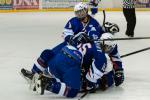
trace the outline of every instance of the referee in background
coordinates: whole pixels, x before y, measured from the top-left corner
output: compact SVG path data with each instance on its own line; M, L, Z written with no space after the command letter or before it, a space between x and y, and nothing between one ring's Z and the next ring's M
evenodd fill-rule
M135 6L135 1L137 0L123 0L123 13L127 22L127 26L126 33L125 34L129 37L134 37L134 31L136 23L136 19Z

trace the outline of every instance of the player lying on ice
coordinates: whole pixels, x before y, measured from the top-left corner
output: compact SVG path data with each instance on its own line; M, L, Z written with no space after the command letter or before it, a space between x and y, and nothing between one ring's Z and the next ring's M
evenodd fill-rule
M21 70L22 74L26 77L31 79L32 81L31 85L32 89L41 93L42 94L44 93L44 89L60 95L62 96L71 97L75 97L79 91L82 86L81 75L80 77L81 71L81 63L83 62L83 68L87 69L83 72L86 73L89 68L90 69L94 68L94 71L91 77L89 79L87 73L83 77L86 76L89 84L94 83L89 87L95 87L95 85L99 83L100 84L98 80L102 77L105 72L106 62L107 61L105 56L100 47L99 42L95 43L90 40L91 39L95 39L95 40L101 37L101 36L104 32L96 20L88 15L88 10L87 6L83 3L80 3L75 6L75 13L76 17L75 17L68 21L68 22L65 27L64 32L63 31L64 35L65 42L62 43L51 50L44 50L41 54L37 61L34 65L32 69L32 73L24 69ZM122 62L120 67L114 72L119 73L119 76L118 81L120 85L123 81L123 75ZM47 74L46 75L48 74L50 78L48 78L43 75ZM110 30L110 31L114 31L111 25ZM69 46L66 44L70 44ZM91 65L92 67L89 66Z
M104 72L100 79L98 75L97 77L97 70L95 70L96 68L93 63L94 62L90 63L84 62L84 59L82 65L83 71L82 76L83 88L82 86L83 91L89 90L94 91L98 89L102 90L106 90L106 89L114 84L116 85L114 86L118 86L122 84L124 80L124 73L121 59L118 51L118 47L116 43L113 41L105 41L104 44L101 40L108 39L113 39L113 35L110 33L105 33L101 36L100 41L95 41L95 44L101 47L103 52L105 52L106 58L107 59L105 63L106 65L106 69L105 67Z
M74 38L68 43L71 45L64 46L60 51L56 53L51 50L44 50L41 54L32 68L32 72L22 69L21 71L24 76L25 77L30 79L31 81L31 86L32 90L36 91L41 94L45 94L44 93L45 90L58 94L62 96L71 97L75 97L78 93L80 91L80 87L84 87L84 89L91 88L89 89L96 88L100 88L104 90L108 87L109 87L115 83L116 86L119 86L124 81L124 77L122 65L119 55L117 51L117 45L109 43L108 43L104 46L106 51L112 59L113 64L115 67L106 73L106 69L112 64L108 63L110 61L106 59L106 58L100 47L101 42L98 41L96 42L91 41L89 37L85 34L85 33L81 32L74 36ZM106 33L102 35L101 39L110 38L112 38L112 34ZM81 69L84 68L84 72L82 74L83 79L82 77L81 79ZM86 88L84 83L87 83Z

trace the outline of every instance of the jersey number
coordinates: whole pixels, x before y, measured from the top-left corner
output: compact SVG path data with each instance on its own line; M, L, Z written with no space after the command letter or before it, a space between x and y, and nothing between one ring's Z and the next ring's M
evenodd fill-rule
M87 44L80 44L77 46L78 50L83 54L81 55L85 55L87 51L87 49L92 48L91 44L89 43L85 43Z

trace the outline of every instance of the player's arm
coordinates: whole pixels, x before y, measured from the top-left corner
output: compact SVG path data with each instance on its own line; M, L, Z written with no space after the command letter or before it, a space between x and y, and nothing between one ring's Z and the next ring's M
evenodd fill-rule
M120 56L118 52L118 49L117 44L114 49L109 55L113 64L114 73L114 77L115 85L117 86L121 85L124 81L124 69L122 65L122 62Z
M90 20L93 20L93 26L95 27L92 27L90 32L87 34L89 35L91 39L98 40L101 36L104 32L105 34L105 32L102 27L99 23L98 21L93 18Z
M49 65L47 65L49 60L53 58L54 54L55 55L53 51L49 49L45 49L44 52L43 50L40 56L35 62L32 68L32 73L43 73L48 66Z
M112 68L117 69L122 69L122 61L120 55L118 51L118 48L117 43L113 48L113 49L109 54L109 56L112 62L113 62L113 66L115 66Z
M89 82L94 84L95 83L96 84L99 79L103 76L106 66L106 59L105 55L101 50L96 48L96 47L95 45L92 49L94 50L92 50L93 52L93 61L90 68L89 69L87 75L86 73L86 77Z
M74 29L73 23L73 19L72 19L68 21L64 28L62 37L63 37L66 42L69 42L71 39L73 35L74 37L74 32L73 27Z

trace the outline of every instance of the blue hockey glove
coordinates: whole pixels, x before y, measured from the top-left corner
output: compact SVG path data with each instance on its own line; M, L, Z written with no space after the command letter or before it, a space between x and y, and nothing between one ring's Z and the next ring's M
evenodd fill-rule
M114 71L114 77L115 85L117 86L121 85L124 81L124 73L123 69L118 69Z

